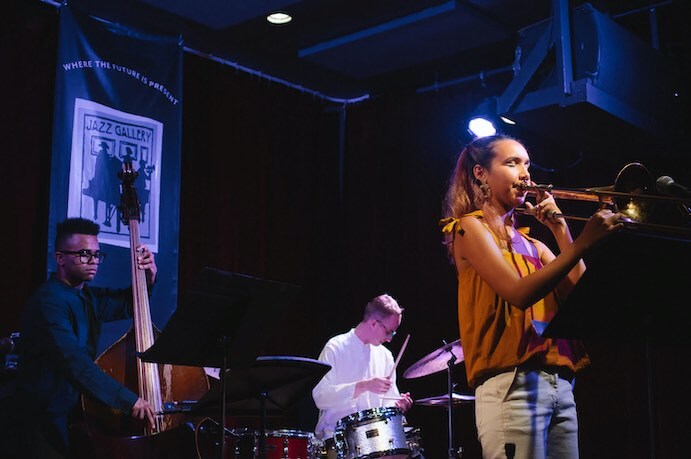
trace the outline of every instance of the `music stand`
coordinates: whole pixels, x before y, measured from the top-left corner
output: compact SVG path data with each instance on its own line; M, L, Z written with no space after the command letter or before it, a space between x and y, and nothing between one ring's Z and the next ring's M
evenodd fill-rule
M588 260L588 268L558 312L543 332L541 336L558 338L610 340L662 339L666 341L677 339L688 341L687 325L691 319L691 310L680 298L687 298L687 291L691 242L642 236L622 233L613 236L605 242L594 257Z
M229 382L226 386L226 409L257 410L265 404L265 408L284 411L298 400L306 392L312 389L331 368L329 364L316 360L302 357L290 356L259 356L252 364L228 370ZM215 386L201 398L193 408L192 412L206 411L210 406L217 406L221 397L221 390L220 386Z
M254 361L263 351L267 336L272 336L278 321L277 314L294 300L299 290L298 286L205 267L198 275L164 329L153 345L139 356L143 361L193 366L203 366L220 368L220 381L222 389L221 422L225 429L226 370L232 366L246 365ZM225 442L222 436L221 453L225 457Z
M588 268L568 298L541 335L550 338L590 339L604 341L618 340L623 341L644 340L646 348L650 449L651 457L656 457L656 412L651 343L657 340L689 342L687 324L691 322L691 310L682 299L687 297L689 265L691 242L678 239L654 237L645 234L621 233L613 236L606 241L592 260L588 260Z
M220 386L215 386L200 399L192 409L192 413L203 413L210 409L215 410L219 405L226 410L258 410L260 414L260 451L265 451L265 446L266 424L266 414L269 409L284 411L312 389L331 368L329 364L313 359L291 356L260 356L250 365L233 368L228 371L228 383L225 387L225 394Z

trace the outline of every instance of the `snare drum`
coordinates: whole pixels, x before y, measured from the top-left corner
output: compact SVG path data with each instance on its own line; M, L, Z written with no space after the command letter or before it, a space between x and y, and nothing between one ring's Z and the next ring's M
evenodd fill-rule
M364 459L388 457L399 459L405 459L409 457L410 452L403 426L403 416L400 409L391 407L381 407L358 412L341 419L336 426L335 441L339 459Z

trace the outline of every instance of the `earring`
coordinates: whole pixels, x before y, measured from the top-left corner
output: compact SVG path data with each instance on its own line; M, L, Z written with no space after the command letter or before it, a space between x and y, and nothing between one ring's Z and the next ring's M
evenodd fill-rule
M482 182L478 179L474 179L476 184L480 189L484 198L488 200L490 193L490 188L487 182Z
M489 198L490 192L490 188L487 182L485 182L480 187L482 191L485 198Z

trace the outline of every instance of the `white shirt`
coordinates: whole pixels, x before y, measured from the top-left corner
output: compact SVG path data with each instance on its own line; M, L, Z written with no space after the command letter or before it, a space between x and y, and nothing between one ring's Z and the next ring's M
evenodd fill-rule
M382 397L393 398L400 397L400 393L396 385L395 371L391 379L393 383L387 394L375 394L371 392L364 392L354 399L355 384L359 381L376 377L386 378L394 367L394 360L391 352L382 345L377 346L363 343L357 336L353 328L349 332L333 337L327 342L318 359L329 364L333 367L313 389L312 394L316 405L320 411L315 433L317 438L326 439L333 437L336 423L345 416L376 407L395 406L395 400L387 400Z

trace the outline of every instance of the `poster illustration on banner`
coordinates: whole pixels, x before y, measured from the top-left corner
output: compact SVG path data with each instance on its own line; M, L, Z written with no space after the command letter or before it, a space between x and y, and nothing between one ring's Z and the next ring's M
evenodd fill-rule
M69 182L68 215L72 217L81 217L93 220L100 225L99 239L101 243L122 247L129 247L129 228L122 222L118 207L120 203L120 180L118 176L124 162L131 162L134 170L138 175L134 183L140 204L140 239L152 252L158 253L161 156L163 124L153 119L117 110L92 101L76 98L75 102Z

